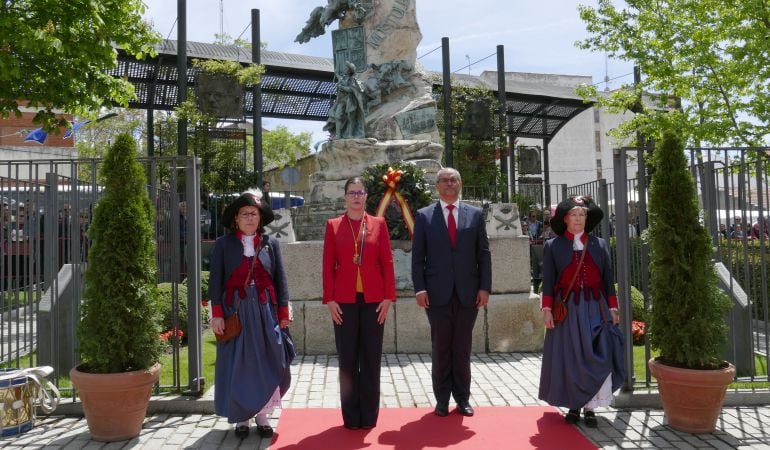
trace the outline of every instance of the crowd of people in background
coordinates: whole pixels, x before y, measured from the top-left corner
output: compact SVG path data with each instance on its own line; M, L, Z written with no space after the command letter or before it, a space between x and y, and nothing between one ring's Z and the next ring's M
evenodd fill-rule
M541 211L536 208L531 208L526 216L522 218L521 223L522 235L528 236L531 241L543 241L555 237L556 235L553 231L550 224L551 216L550 208L546 208Z

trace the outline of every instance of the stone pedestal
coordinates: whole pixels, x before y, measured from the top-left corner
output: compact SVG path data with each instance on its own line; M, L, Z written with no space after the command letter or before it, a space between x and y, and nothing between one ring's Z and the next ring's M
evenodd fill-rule
M490 249L492 254L493 280L492 293L489 304L479 315L474 329L473 352L540 352L543 346L544 330L539 310L539 297L530 292L529 267L529 243L526 237L490 239ZM288 282L295 318L291 328L300 352L306 354L332 354L336 352L334 340L333 326L326 306L322 304L322 261L323 242L319 240L290 243L281 246L285 265L289 273ZM425 312L415 304L411 279L411 241L393 241L393 248L397 289L397 298L386 323L383 351L387 353L429 353L431 347L429 326Z
M431 160L440 161L444 146L428 141L401 140L397 141L381 141L371 138L363 139L348 139L332 140L325 143L317 156L320 171L311 175L311 188L310 203L337 201L342 198L345 181L352 177L361 175L368 167L382 163L393 163L414 160Z

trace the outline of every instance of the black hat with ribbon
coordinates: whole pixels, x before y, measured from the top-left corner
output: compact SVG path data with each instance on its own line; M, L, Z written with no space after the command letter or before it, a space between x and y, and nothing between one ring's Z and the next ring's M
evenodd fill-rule
M260 229L274 221L274 214L271 207L263 200L263 196L261 190L254 190L245 192L227 206L222 213L222 224L231 231L236 231L235 218L241 208L248 206L258 207L260 214Z
M581 207L587 209L587 214L585 228L586 233L591 232L601 221L604 216L604 214L600 207L592 200L590 196L572 196L562 201L557 205L555 213L550 222L552 230L558 235L563 235L567 228L565 218L569 211L577 207Z

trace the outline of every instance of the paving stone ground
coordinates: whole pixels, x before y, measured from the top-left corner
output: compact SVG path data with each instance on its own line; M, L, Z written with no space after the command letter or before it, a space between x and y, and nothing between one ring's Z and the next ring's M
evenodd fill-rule
M20 436L0 438L0 446L17 449L61 448L68 449L221 449L248 448L269 449L269 439L261 440L253 433L243 441L236 438L226 420L209 414L179 413L149 415L139 437L128 441L107 444L91 441L86 422L82 417L54 416L40 418L32 430ZM599 429L587 429L581 424L576 426L601 449L669 448L674 449L770 449L770 406L724 407L715 434L693 435L676 431L666 426L662 410L617 409L613 408L598 411ZM475 354L472 359L473 382L471 403L475 406L511 406L544 405L537 397L541 355L525 353ZM430 373L430 356L421 354L391 354L383 356L383 369L381 379L381 407L433 407ZM299 356L292 366L293 386L284 399L284 408L324 407L339 408L339 401L337 360L335 356ZM273 426L277 426L281 416L279 410L272 419ZM212 400L205 397L199 401Z

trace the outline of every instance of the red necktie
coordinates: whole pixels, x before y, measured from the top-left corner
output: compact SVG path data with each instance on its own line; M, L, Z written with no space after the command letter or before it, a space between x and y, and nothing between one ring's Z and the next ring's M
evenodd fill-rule
M448 231L450 241L453 248L456 246L456 242L457 228L455 219L453 214L453 210L455 207L455 205L446 205L449 212L447 221Z

